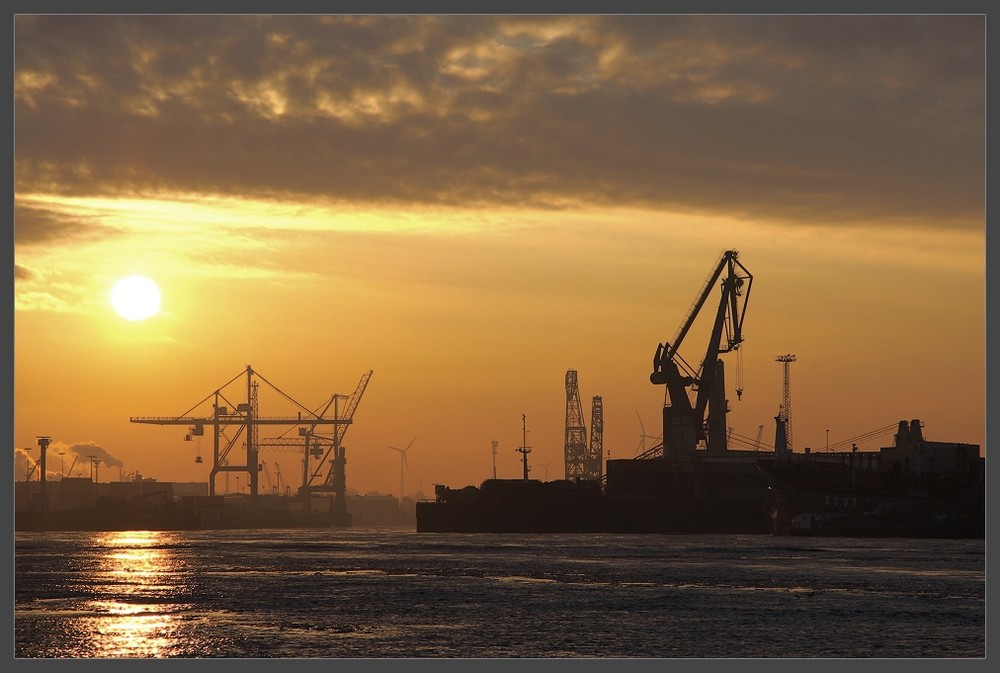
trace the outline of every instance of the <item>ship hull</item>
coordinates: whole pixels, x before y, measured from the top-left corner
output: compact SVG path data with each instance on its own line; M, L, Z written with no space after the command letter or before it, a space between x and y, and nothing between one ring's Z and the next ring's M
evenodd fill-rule
M767 488L752 456L693 456L686 460L609 460L606 487L595 481L486 480L480 487L469 486L455 490L438 486L437 500L416 503L417 532L560 533L679 533L766 534L768 530L762 508L767 498Z
M760 461L759 466L769 488L769 496L765 508L769 530L776 535L869 537L958 538L985 538L985 502L983 485L975 475L956 477L901 475L885 472L864 472L843 464L827 464L809 461Z

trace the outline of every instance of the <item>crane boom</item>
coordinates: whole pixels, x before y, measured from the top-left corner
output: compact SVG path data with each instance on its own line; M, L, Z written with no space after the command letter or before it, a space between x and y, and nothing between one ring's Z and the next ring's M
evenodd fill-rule
M327 460L331 452L336 452L331 461L331 468L328 472L324 484L328 486L335 486L339 478L337 474L338 470L337 466L344 456L335 455L342 451L342 442L347 428L350 424L363 394L374 371L370 370L362 376L354 393L349 397L344 413L341 417L342 423L336 424L333 429L333 436L329 446L313 477L315 477L323 463ZM334 400L338 397L335 393Z
M672 342L662 344L666 350L662 357L672 358L692 325L712 290L715 282L721 273L725 265L726 255L732 251L727 251L722 254L713 271L707 279L699 295L692 305L686 318L682 323Z
M370 370L362 376L356 389L350 397L342 419L343 417L349 425L351 421L363 394L374 371ZM340 444L346 431L346 424L342 426L338 425L333 429L336 435L334 444Z

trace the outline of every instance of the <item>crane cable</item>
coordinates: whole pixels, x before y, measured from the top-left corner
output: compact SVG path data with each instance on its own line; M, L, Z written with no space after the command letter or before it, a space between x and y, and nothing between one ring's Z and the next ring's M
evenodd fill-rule
M740 401L743 393L743 368L742 349L737 348L737 385L736 390L738 401Z

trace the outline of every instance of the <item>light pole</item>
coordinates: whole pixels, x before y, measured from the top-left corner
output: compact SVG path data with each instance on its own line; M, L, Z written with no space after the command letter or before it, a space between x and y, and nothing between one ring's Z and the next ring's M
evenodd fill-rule
M829 429L827 429L826 432L826 452L829 452Z
M93 455L88 455L91 465L91 479L95 484L98 480L98 467L100 463L100 459Z

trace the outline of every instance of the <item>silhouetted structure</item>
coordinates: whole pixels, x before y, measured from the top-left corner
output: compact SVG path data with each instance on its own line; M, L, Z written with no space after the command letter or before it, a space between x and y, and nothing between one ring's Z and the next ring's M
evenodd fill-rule
M316 503L313 495L326 493L332 495L332 506L328 515L334 525L351 525L346 505L345 449L342 440L372 374L370 370L363 377L353 395L349 397L334 393L321 412L316 413L297 402L247 365L246 370L246 402L237 404L232 412L222 390L242 376L242 372L178 417L133 417L129 420L134 423L190 426L187 438L204 435L205 426L213 428L213 458L209 481L210 495L215 496L215 476L221 472L247 473L251 499L255 502L259 493L259 474L264 470L258 456L261 446L285 445L288 439L261 440L258 435L259 426L281 426L298 427L303 447L303 483L298 493L303 496L304 511L308 513ZM263 417L258 410L258 380L265 383L301 409L295 417ZM211 416L189 416L190 411L213 399ZM245 462L234 461L230 454L237 455L233 450L241 435L245 444ZM313 484L326 462L331 466L322 483ZM223 444L223 428L236 426L236 432ZM331 426L330 436L326 437L317 431L317 426ZM314 472L309 474L310 458L321 458ZM339 400L346 398L348 402L344 414L339 413ZM332 405L334 409L333 417L325 416Z
M783 429L783 442L779 443L776 437L776 451L781 455L793 451L791 416L790 364L796 361L796 357L793 353L775 357L775 361L782 364L783 370L782 404L779 410L780 425Z
M847 452L791 454L781 460L760 460L759 465L769 487L769 497L766 510L771 531L778 535L877 536L977 538L985 536L985 459L980 456L979 445L924 440L920 421L916 418L909 423L900 420L893 445L874 452L860 452L856 444Z
M564 451L565 469L565 475L567 479L583 479L590 478L590 472L588 463L586 430L580 397L576 370L567 370L565 377L566 402Z
M588 479L600 479L603 475L603 402L601 396L594 396L592 400L591 431L589 446L587 454Z

